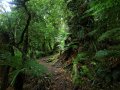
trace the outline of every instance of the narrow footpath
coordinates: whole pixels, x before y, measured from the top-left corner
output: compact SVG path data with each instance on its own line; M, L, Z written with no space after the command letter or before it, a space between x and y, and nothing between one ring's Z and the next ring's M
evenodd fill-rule
M59 66L59 67L55 65L51 65L51 64L46 62L47 60L47 58L43 58L39 60L39 63L47 67L49 72L52 74L51 82L50 86L51 84L51 89L49 90L73 90L72 80L71 77L70 72L69 74L66 70Z

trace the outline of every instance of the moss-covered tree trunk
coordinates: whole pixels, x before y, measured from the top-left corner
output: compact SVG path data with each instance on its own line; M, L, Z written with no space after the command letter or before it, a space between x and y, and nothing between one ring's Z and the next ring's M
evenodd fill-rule
M25 64L23 63L27 60L27 56L29 44L28 37L29 39L28 35L29 36L28 34L29 30L28 30L30 23L31 19L31 15L27 7L26 2L27 1L22 2L21 4L24 9L27 16L27 21L25 27L23 31L19 42L18 45L22 43L23 43L22 50L21 49L22 53L22 63ZM22 72L20 72L17 76L15 81L14 88L16 90L23 90L24 78L25 80L25 74Z

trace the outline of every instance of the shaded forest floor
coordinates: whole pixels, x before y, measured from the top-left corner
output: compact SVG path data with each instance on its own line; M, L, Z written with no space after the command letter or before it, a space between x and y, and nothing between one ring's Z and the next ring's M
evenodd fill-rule
M73 90L73 86L72 81L71 74L63 68L61 64L58 65L57 63L57 65L52 63L48 62L49 61L49 57L45 57L40 59L39 58L38 63L39 63L43 65L48 68L48 72L50 75L49 77L49 75L39 79L40 78L27 77L26 82L24 86L24 90Z
M50 87L51 85L51 90L72 90L73 86L72 85L72 81L70 73L64 69L63 68L62 66L58 65L53 65L50 63L45 62L47 61L47 58L43 58L39 60L39 63L47 67L49 72L52 74L51 83Z

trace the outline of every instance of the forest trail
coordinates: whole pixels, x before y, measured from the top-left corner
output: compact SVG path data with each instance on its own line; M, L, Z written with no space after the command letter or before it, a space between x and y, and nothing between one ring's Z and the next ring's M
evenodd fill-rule
M64 69L62 68L64 67L59 66L59 67L55 65L53 65L50 63L48 63L46 62L48 58L43 58L39 60L39 63L47 67L50 74L51 72L52 75L51 82L50 86L51 85L50 87L52 88L49 90L73 90L72 79L70 73L68 72Z
M46 68L47 66L48 72L50 75L49 77L49 75L45 76L41 79L42 78L35 78L31 76L26 76L25 82L24 83L23 90L73 90L73 86L72 81L71 74L62 67L62 66L54 64L54 65L49 62L48 63L49 57L46 57L42 58L38 60L37 60L39 64L44 65ZM7 90L14 90L13 87L8 87Z

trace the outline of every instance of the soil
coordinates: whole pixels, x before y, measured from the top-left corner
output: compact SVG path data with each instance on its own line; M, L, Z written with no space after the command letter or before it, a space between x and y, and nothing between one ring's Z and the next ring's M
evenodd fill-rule
M49 72L52 74L51 82L50 86L51 84L50 88L51 86L50 90L73 90L73 87L71 75L68 71L63 68L62 65L58 64L60 65L52 65L51 63L47 63L47 58L43 58L39 60L39 63L47 67Z

